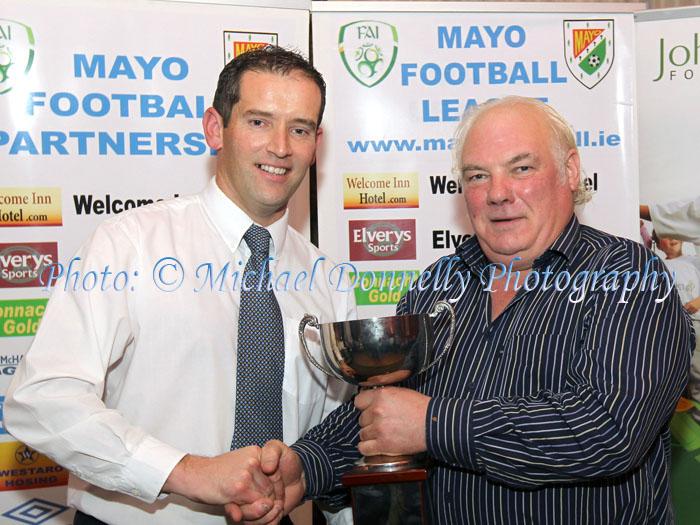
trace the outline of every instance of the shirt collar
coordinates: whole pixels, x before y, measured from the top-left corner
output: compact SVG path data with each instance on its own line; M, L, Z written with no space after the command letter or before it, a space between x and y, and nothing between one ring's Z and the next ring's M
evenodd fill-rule
M546 259L550 259L552 255L558 255L563 256L569 263L574 257L576 252L576 248L581 236L581 226L575 214L574 214L564 229L551 246L540 256L535 261L536 266Z
M544 266L547 262L551 262L559 256L571 261L575 254L576 245L580 239L581 233L581 228L575 213L564 229L548 249L534 260L534 266L539 267ZM456 249L456 253L470 269L478 274L490 263L484 254L479 244L477 237L474 235Z
M215 178L213 177L201 194L202 203L205 211L221 236L228 246L234 251L240 246L245 233L254 222L247 214L225 195L216 183ZM283 216L274 223L265 228L270 232L272 240L270 248L270 257L275 258L277 253L282 253L286 238L288 222L288 209ZM244 242L245 250L250 251Z

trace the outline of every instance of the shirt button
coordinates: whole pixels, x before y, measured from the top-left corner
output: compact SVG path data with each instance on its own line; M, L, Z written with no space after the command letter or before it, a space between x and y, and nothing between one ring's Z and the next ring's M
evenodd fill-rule
M432 419L433 422L437 422L438 421L437 417L433 416Z

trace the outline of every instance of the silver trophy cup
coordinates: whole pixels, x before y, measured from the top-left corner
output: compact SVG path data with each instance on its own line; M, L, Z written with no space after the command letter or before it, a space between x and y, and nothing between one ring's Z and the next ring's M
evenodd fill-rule
M364 319L320 324L315 316L306 314L299 324L299 336L307 358L316 368L333 377L364 387L377 387L402 381L428 370L444 356L452 346L455 329L455 313L448 301L437 301L431 313ZM363 458L356 464L356 468L342 477L342 483L351 489L354 524L371 525L385 525L390 522L405 525L425 525L427 495L423 482L427 479L427 465L423 456L385 456L379 455ZM431 361L434 339L431 319L446 311L450 316L450 329L447 341L437 357ZM304 334L307 324L320 330L322 352L328 367L321 366L309 352Z
M314 315L306 314L299 324L299 335L306 357L318 369L331 376L356 385L371 387L392 384L428 370L443 357L452 345L455 327L455 315L452 306L446 301L437 301L431 313L363 319L320 324ZM434 340L431 319L443 312L448 312L451 317L448 340L439 355L431 362L431 358ZM309 351L304 334L307 325L319 329L321 336L321 346L328 369L319 364Z

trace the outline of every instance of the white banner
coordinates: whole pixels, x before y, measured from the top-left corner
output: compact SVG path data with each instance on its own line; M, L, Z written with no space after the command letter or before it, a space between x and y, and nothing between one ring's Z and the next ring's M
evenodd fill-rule
M542 98L559 111L575 128L587 182L595 196L578 215L583 222L628 237L638 238L637 155L634 124L635 104L634 75L634 22L631 10L643 8L638 4L494 4L472 3L331 2L312 4L313 61L326 78L329 95L324 140L319 157L318 193L320 248L352 269L375 272L376 281L359 279L356 290L361 317L391 314L401 293L399 288L378 290L385 272L396 271L396 286L403 270L421 271L430 263L453 252L471 231L457 181L451 174L451 136L463 112L472 105L511 94Z
M640 203L645 204L663 203L697 196L700 192L696 154L700 138L700 127L698 120L700 113L700 7L690 7L640 13L636 16L637 42L637 78L639 103L640 189Z
M235 55L251 47L274 43L308 52L309 20L308 1L303 9L290 9L284 0L265 2L283 8L197 4L143 0L101 1L4 0L0 8L0 287L0 390L3 394L36 329L49 293L37 277L45 265L60 261L66 268L73 253L100 221L123 210L158 200L199 191L214 172L215 160L203 137L201 115L211 103L220 70ZM0 521L7 523L70 523L73 515L64 507L67 472L2 432L0 444ZM292 204L294 226L308 234L308 189L298 193Z
M644 226L649 234L655 228L662 240L654 247L658 255L676 275L676 288L690 313L696 333L696 340L700 339L700 312L694 310L693 302L700 296L700 265L692 241L700 240L700 188L697 158L697 150L700 143L700 60L700 7L645 11L636 15L638 112L639 126L640 203L651 208L653 222L645 221ZM695 524L700 510L697 489L700 472L700 395L698 390L700 353L697 345L692 363L688 390L678 404L670 425L672 438L672 461L671 478L675 520L678 525Z

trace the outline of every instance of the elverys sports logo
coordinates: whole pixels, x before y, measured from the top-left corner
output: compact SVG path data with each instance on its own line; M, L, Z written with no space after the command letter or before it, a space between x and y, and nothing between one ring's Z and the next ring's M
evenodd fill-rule
M35 243L0 243L0 288L33 287L43 286L41 279L42 273L46 267L58 261L58 251L56 242L37 242Z
M31 28L19 22L0 18L0 94L6 93L16 86L31 69L34 58L34 36Z
M596 85L609 73L613 63L615 46L614 37L614 19L596 19L594 20L563 20L566 64L575 79L591 90Z
M385 79L394 66L398 52L398 34L396 28L388 23L372 20L360 20L341 26L339 33L339 53L348 72L359 82L368 87L373 87Z

